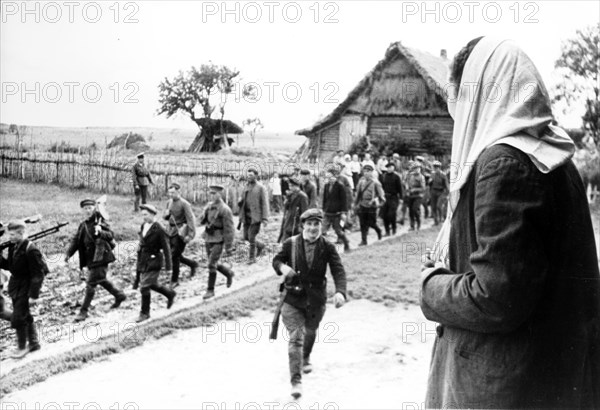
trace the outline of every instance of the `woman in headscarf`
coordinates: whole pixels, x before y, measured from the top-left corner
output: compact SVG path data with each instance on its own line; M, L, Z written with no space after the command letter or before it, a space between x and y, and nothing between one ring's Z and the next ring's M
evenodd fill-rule
M532 408L600 408L600 278L591 218L581 179L571 160L575 146L565 132L554 125L548 94L537 70L527 55L511 41L483 37L472 41L454 57L450 81L458 93L448 99L449 112L454 119L450 189L448 216L431 258L422 271L421 308L428 319L439 323L432 358L425 406L429 408Z

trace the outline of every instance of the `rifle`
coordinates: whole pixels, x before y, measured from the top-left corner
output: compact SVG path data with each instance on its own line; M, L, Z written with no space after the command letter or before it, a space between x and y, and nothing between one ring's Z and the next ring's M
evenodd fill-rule
M276 340L279 326L279 321L281 313L282 308L287 294L287 289L285 286L285 278L284 282L280 284L280 293L281 291L280 299L277 306L272 323L270 335L270 340ZM295 269L296 237L292 237L291 246L291 261L292 269L296 270Z
M35 241L43 238L49 235L56 233L63 227L69 224L69 222L62 222L52 227L35 233L27 237L31 241ZM11 245L11 241L6 241L1 243L0 244L0 252Z

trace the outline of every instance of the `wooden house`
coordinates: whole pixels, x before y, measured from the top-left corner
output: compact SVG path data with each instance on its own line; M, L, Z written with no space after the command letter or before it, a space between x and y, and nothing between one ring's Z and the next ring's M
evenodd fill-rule
M338 149L347 150L353 142L364 136L374 137L385 136L401 138L411 146L411 154L423 153L427 150L421 146L421 133L423 129L428 128L434 131L435 138L446 154L450 154L453 123L447 109L445 93L449 68L449 62L446 56L446 51L442 50L439 56L405 46L399 42L390 44L383 58L332 112L310 127L296 131L296 134L307 136L307 141L295 154L294 159L298 161L329 161Z

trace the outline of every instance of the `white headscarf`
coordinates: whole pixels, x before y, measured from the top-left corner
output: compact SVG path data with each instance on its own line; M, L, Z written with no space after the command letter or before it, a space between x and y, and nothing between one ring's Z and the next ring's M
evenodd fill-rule
M448 109L454 120L451 161L450 190L448 216L438 236L431 259L447 267L451 218L460 198L460 190L467 181L474 163L485 149L493 145L502 143L515 147L526 154L543 174L552 171L570 159L575 151L575 145L564 130L551 124L553 120L549 96L541 77L531 60L513 41L484 37L476 45L466 62L462 76L458 98L448 100Z

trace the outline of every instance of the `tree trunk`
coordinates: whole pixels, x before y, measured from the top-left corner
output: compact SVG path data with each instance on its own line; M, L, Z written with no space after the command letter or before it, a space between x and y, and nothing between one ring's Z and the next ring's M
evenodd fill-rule
M214 134L215 134L214 124L214 120L207 118L200 118L195 121L198 125L200 129L194 140L188 149L188 152L192 153L209 152L217 152L220 148L218 143L215 144Z

